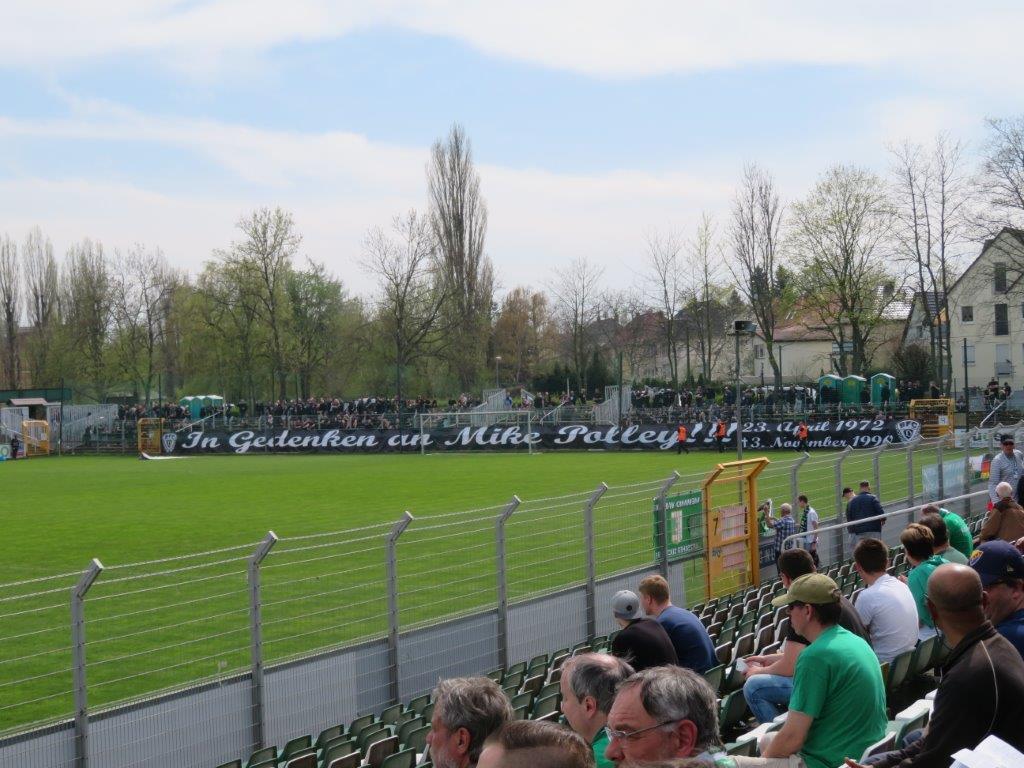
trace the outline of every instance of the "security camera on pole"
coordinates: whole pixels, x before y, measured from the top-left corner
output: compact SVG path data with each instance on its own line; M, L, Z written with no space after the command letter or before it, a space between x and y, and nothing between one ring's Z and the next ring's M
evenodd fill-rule
M734 320L733 329L733 334L735 338L736 366L736 381L735 386L736 390L735 401L736 431L735 429L737 455L737 459L742 461L743 455L742 428L742 382L740 376L740 338L744 335L753 336L757 330L757 324L748 320Z

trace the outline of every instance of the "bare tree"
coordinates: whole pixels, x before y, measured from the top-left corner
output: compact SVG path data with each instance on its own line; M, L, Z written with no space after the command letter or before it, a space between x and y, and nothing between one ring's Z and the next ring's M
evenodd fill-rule
M9 388L16 389L19 384L19 354L18 343L21 314L21 289L19 265L16 245L6 234L0 237L0 320L3 330L4 367L5 379Z
M882 180L872 173L850 166L835 166L826 172L806 199L793 205L792 239L797 263L801 267L802 303L822 320L838 349L837 361L840 374L865 372L876 346L874 335L891 303L902 296L902 282L887 271L885 262L892 257L892 241L896 213Z
M705 382L710 381L714 364L723 343L725 328L716 312L721 302L716 302L717 294L721 293L720 278L724 255L718 242L715 223L709 215L703 214L689 248L689 266L692 274L690 294L692 298L687 314L695 314L687 324L688 334L693 336ZM687 342L689 360L689 338ZM688 329L693 329L692 335Z
M86 239L71 246L67 254L62 277L63 289L64 320L69 330L71 344L76 360L76 372L82 376L82 387L92 387L92 394L101 401L107 394L110 383L110 366L107 358L112 306L111 294L112 288L110 271L101 244Z
M648 300L659 314L659 324L664 345L673 389L679 389L679 333L682 326L678 318L685 301L686 277L683 261L683 247L679 237L673 233L661 234L654 232L646 237L646 270L644 278ZM690 378L689 353L689 344L687 344L687 378Z
M119 363L123 371L139 388L147 407L150 401L156 375L161 348L166 331L170 298L179 280L159 249L149 251L139 244L126 252L115 254L115 273L112 284L114 339Z
M565 268L555 272L555 279L550 289L563 323L567 331L572 369L576 375L582 391L586 391L586 369L591 349L588 331L591 324L597 319L601 296L599 288L599 282L604 270L593 265L584 258L577 258Z
M50 238L45 238L39 228L35 227L29 231L22 249L22 262L25 275L26 298L28 321L31 328L31 340L26 351L31 373L31 382L37 386L44 384L49 372L50 353L53 337L54 327L58 321L59 301L59 273Z
M343 334L342 320L346 315L347 296L341 282L329 275L323 265L310 261L307 269L291 271L288 283L288 293L291 305L291 322L290 329L293 339L291 346L299 376L300 393L302 397L310 398L314 376L322 372L338 340Z
M1024 114L1011 119L991 119L987 121L989 135L982 149L981 167L975 179L974 190L980 204L974 216L975 233L978 238L993 238L1004 226L1024 230ZM1009 290L1016 289L1024 278L1024 245L1012 238L1005 238L1004 250L1010 261L1007 277Z
M243 235L242 239L234 243L228 251L217 253L223 263L239 273L239 277L254 286L255 312L266 329L266 353L278 382L278 396L283 399L287 396L287 378L290 355L287 331L290 305L287 290L293 260L301 243L301 236L296 231L291 214L281 209L261 208L239 220L237 227Z
M377 284L376 313L384 332L390 340L390 350L395 367L397 397L400 407L402 402L402 374L404 367L421 358L441 353L450 339L443 324L448 282L440 272L440 266L436 258L436 243L429 220L411 210L407 215L395 217L390 233L376 227L368 233L364 246L363 269L375 277Z
M895 232L899 258L909 263L913 271L915 288L921 300L924 320L928 326L931 357L935 369L929 378L944 382L945 391L951 391L951 343L943 319L949 316L947 292L954 277L954 260L965 236L966 214L970 200L969 187L962 171L963 145L941 134L930 149L907 142L892 150L896 161L893 170L897 217Z
M772 176L755 165L747 165L733 204L732 219L729 234L733 255L729 266L741 296L749 306L765 343L767 357L772 368L776 387L781 385L781 372L774 345L775 329L786 312L786 294L782 271L781 232L784 211Z
M484 251L487 223L487 207L480 193L480 179L473 162L470 142L461 126L453 125L445 141L438 141L433 145L427 175L430 203L430 219L442 274L447 282L445 311L454 337L449 348L449 358L461 388L467 391L476 380L484 361L485 345L491 317L494 285L493 268Z

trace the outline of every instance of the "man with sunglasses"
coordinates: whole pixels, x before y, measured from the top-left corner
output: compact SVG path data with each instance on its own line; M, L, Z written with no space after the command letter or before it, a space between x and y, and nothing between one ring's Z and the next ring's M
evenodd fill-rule
M971 557L970 564L980 577L985 597L985 614L996 630L1011 642L1024 659L1024 556L1010 543L1000 540L982 543Z
M790 621L796 631L811 642L797 660L793 690L785 723L779 731L762 738L761 757L737 760L738 765L765 766L769 768L834 768L850 755L859 757L867 747L883 737L887 723L885 690L877 657L865 640L839 626L841 591L829 576L814 573L795 579L786 593L771 601L775 607L788 606Z

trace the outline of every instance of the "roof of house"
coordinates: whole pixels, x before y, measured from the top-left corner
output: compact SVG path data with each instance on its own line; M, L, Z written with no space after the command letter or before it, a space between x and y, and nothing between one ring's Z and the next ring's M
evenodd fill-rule
M956 289L983 257L987 251L999 238L1005 234L1018 241L1021 246L1024 246L1024 230L1008 227L1004 227L995 237L985 240L979 253L952 285L949 289L949 294L953 294Z
M43 398L11 398L9 402L12 407L44 406L48 404L47 400Z

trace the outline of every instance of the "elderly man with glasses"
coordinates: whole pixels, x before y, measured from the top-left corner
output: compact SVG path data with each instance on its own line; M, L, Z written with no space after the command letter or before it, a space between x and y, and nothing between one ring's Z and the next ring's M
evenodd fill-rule
M687 668L666 666L650 668L632 675L620 684L609 714L607 730L609 741L606 756L617 764L648 762L700 756L713 765L724 757L720 752L716 701L715 694L704 678Z

